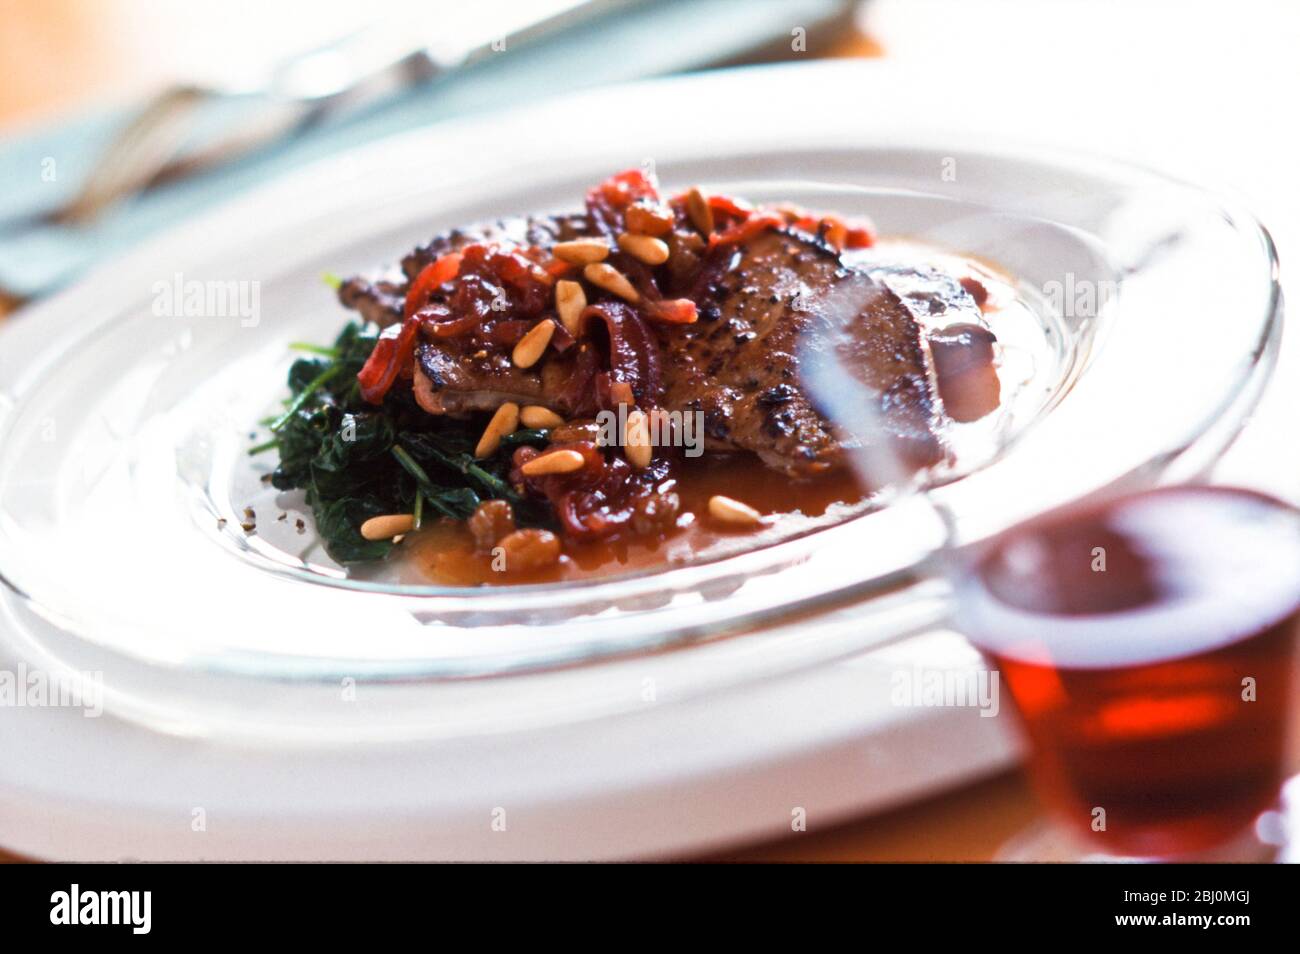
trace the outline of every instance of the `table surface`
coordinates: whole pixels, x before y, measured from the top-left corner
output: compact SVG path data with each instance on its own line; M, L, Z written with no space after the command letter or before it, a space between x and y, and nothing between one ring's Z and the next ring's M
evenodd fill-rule
M240 48L245 54L276 53L275 49L258 50L256 43L274 43L292 29L295 47L313 39L302 30L319 31L321 40L355 16L355 5L339 0L313 3L311 17L303 18L289 6L234 0L211 8L153 0L0 0L0 63L4 63L5 82L0 85L0 134L108 100L126 101L146 93L202 63ZM939 861L988 859L1011 835L1040 817L1040 809L1021 772L1011 772L885 813L822 830L813 824L808 832L726 853L720 861ZM875 30L877 8L868 9L867 31L845 36L833 52L840 56L907 55L915 34L930 34L935 20L924 4L911 15L897 4L883 3L886 32ZM901 23L913 32L898 55L890 39ZM245 29L244 17L257 17L258 30ZM1007 9L1012 1L985 3L994 10ZM951 36L957 26L946 24L933 29ZM0 316L14 307L0 300ZM389 0L376 0L383 6L398 6ZM0 851L0 859L18 860Z

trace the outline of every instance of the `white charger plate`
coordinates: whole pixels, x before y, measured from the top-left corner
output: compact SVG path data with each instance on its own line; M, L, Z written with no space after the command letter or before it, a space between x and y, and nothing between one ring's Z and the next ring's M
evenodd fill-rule
M1140 170L919 132L901 96L866 128L835 110L808 109L798 91L872 74L838 65L716 74L597 92L506 116L410 134L311 168L130 255L5 329L0 379L9 401L0 471L0 569L10 583L8 649L49 668L105 671L112 718L91 722L28 709L81 738L110 731L123 784L95 791L90 812L66 773L7 769L13 819L30 819L43 803L80 805L39 843L21 821L0 836L7 844L50 855L517 857L639 854L784 827L795 804L824 817L893 800L1000 764L1010 752L1005 735L970 712L891 708L882 689L901 658L882 650L846 668L822 665L919 631L943 614L933 582L794 625L780 623L783 611L855 600L903 582L933 545L923 514L903 508L676 580L624 581L584 595L587 625L574 624L572 594L379 594L304 579L304 572L211 532L217 512L238 519L234 460L274 389L286 341L331 336L341 316L315 278L388 260L440 227L495 214L568 207L584 185L614 169L653 160L666 183L815 180L875 217L885 232L905 230L990 256L1036 287L1067 271L1097 281L1124 275L1124 312L1073 326L1046 414L997 463L940 491L966 540L1115 481L1189 475L1214 460L1260 393L1277 339L1277 287L1269 240L1246 214ZM165 322L142 311L155 285L174 275L262 282L262 321L252 330L233 322ZM137 767L149 745L183 755L177 783L238 822L225 838L194 841L160 820L180 809L175 784L142 786ZM1185 236L1177 261L1219 262L1222 287L1181 289L1166 259L1142 260L1169 233ZM484 841L492 789L530 820L524 837ZM707 637L707 646L555 672L546 667ZM691 115L691 104L728 102L706 125L649 126L642 116ZM874 737L885 774L827 761ZM774 147L770 116L800 105L799 143ZM898 645L946 647L930 664L978 665L952 635ZM368 676L362 704L340 704L339 679ZM601 125L555 138L572 115L609 116ZM524 670L535 674L439 684L428 678ZM254 745L298 771L269 780ZM1169 355L1170 311L1194 334ZM798 751L809 774L791 786L782 774ZM664 791L691 792L691 812L673 812ZM1220 329L1206 319L1219 308L1244 317ZM943 159L961 156L957 182L942 179ZM739 803L725 780L738 771L748 777ZM630 825L592 840L602 818ZM203 745L149 736L149 731L206 739ZM324 625L284 625L303 615Z

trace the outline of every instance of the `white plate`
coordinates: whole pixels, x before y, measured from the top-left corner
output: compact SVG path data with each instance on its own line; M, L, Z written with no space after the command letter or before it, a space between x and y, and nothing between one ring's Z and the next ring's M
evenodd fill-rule
M69 295L29 315L26 324L59 330L17 376L0 379L13 409L0 420L0 573L38 612L92 643L154 662L275 675L467 676L561 664L695 639L894 586L936 543L923 508L888 508L822 533L708 564L632 579L502 590L395 587L338 575L311 543L274 522L275 503L246 453L255 421L276 405L292 340L330 340L344 317L317 276L394 258L434 230L511 211L563 208L590 182L639 156L652 158L668 188L758 178L769 197L791 196L874 217L884 234L905 234L991 258L1031 289L1062 288L1074 313L1044 324L1052 345L1039 355L1013 442L993 464L937 492L966 542L1183 454L1221 420L1238 420L1278 327L1275 264L1267 237L1247 214L1185 187L1125 166L982 144L917 145L899 132L888 146L847 147L806 135L797 148L741 143L731 135L675 143L655 129L617 137L619 152L600 151L603 134L570 146L565 163L513 148L511 173L445 150L454 133L416 134L353 155L355 184L339 189L333 165L304 176L320 194L309 206L294 200L295 188L269 191L239 204L226 219L201 222L85 283L91 311ZM175 276L254 282L261 298L259 317L158 317L154 305ZM501 123L530 145L537 111ZM961 177L950 184L935 175L950 151L962 155ZM246 534L239 526L250 503L262 507L259 533ZM1083 287L1105 289L1100 305L1075 301ZM459 129L470 144L489 126ZM825 186L790 185L794 173Z
M966 540L1115 481L1184 476L1209 464L1232 437L1266 380L1279 328L1274 264L1267 236L1241 211L1138 169L935 134L910 119L903 96L867 127L799 92L863 75L840 65L718 74L597 92L507 116L413 133L311 168L132 254L7 327L0 342L0 384L9 407L0 422L0 571L8 582L9 648L48 667L105 671L112 713L219 744L279 746L305 776L267 782L254 756L186 761L179 780L233 813L278 819L284 839L259 842L246 823L210 855L296 852L323 823L334 834L315 855L575 855L663 850L778 826L762 799L794 797L777 779L795 748L821 776L802 801L833 813L887 800L997 764L1010 750L990 721L965 719L969 734L952 732L958 714L890 708L860 668L811 670L920 630L942 615L941 587L929 582L794 626L780 623L787 612L861 599L906 581L937 538L923 508L894 508L820 535L669 577L493 594L374 592L331 579L215 530L217 514L236 525L245 500L239 474L249 426L273 399L287 341L330 337L342 317L317 279L389 260L441 227L489 215L571 206L583 187L611 170L653 159L664 183L812 180L883 227L987 255L1039 290L1053 280L1117 281L1122 292L1109 313L1071 317L1043 414L995 464L940 491ZM259 281L261 321L161 319L148 312L155 284L173 277ZM504 772L511 800L551 826L489 850L474 823ZM879 756L909 765L850 784L816 756L871 735L907 742ZM654 834L595 842L566 822L556 800L655 823ZM119 750L121 824L143 837L173 786L147 794L125 782L138 770ZM385 746L347 786L307 787L361 742ZM652 793L674 785L696 794L699 817L664 830L666 807ZM708 646L555 672L538 669L708 637ZM746 770L749 807L709 801L721 773ZM68 783L8 769L13 792L69 792ZM650 762L596 741L622 733L657 746ZM340 704L339 679L360 677L373 705ZM538 673L453 683L391 680L527 671ZM798 114L798 137L773 137L772 116ZM401 816L390 831L364 819L381 809ZM909 754L945 738L962 740L916 759ZM608 117L584 128L564 121L577 114ZM953 153L961 157L956 182L942 176ZM697 117L697 122L648 123L646 116ZM881 679L898 661L862 664ZM71 844L60 831L47 850L63 854ZM691 103L727 103L726 108L691 114Z

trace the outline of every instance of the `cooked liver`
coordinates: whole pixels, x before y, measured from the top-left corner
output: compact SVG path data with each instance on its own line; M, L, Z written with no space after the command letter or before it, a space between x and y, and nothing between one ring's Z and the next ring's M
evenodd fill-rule
M818 408L800 370L805 349L831 346L837 314L849 309L850 338L839 346L859 379L877 393L883 422L912 466L930 466L945 457L941 434L944 417L924 322L927 313L954 308L968 313L975 303L953 279L924 269L894 268L875 273L846 266L833 248L800 231L768 229L738 245L719 245L704 254L697 275L684 292L697 303L699 318L693 325L654 325L662 347L662 407L671 411L702 412L707 446L715 450L752 451L771 467L799 476L835 467L843 449L832 425ZM492 410L505 400L548 406L566 416L578 410L566 384L582 343L525 371L511 365L509 349L468 351L457 339L423 341L417 349L415 395L427 411L454 415ZM544 247L592 232L584 214L516 219L441 234L402 260L402 272L407 282L437 256L475 242L503 239ZM371 279L354 278L340 286L340 301L383 325L399 319L407 283L391 273ZM605 295L589 288L593 304Z

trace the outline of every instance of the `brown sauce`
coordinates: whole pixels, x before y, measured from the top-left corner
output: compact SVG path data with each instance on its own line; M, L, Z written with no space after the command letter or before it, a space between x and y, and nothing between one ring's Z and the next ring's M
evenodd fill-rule
M636 536L582 543L566 540L560 563L540 570L519 573L493 567L493 557L475 551L473 539L464 523L443 519L409 536L402 544L403 582L464 586L543 583L601 578L630 573L654 571L725 556L793 537L837 522L866 509L863 493L852 473L844 471L797 482L767 467L751 455L709 455L681 461L676 487L684 508L675 529L666 535L649 538ZM760 529L732 530L709 518L707 502L716 493L742 500L768 516Z

